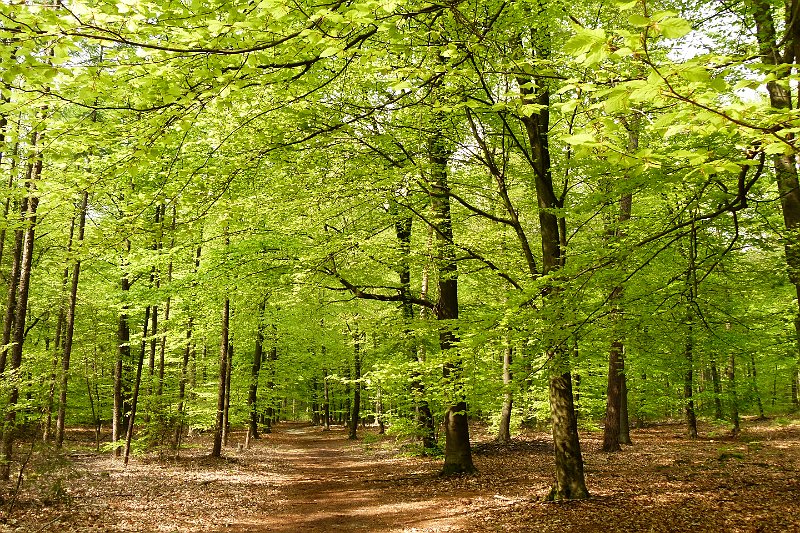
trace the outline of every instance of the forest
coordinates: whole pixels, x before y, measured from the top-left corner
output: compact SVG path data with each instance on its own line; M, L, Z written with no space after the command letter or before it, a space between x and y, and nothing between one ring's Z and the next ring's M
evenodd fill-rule
M578 526L580 505L628 506L622 491L681 478L692 487L740 468L764 468L730 498L775 496L765 530L794 530L800 492L800 194L797 135L800 130L800 0L258 0L0 0L0 322L0 529L57 530L87 476L134 483L148 476L187 477L176 465L279 477L281 463L307 468L289 449L316 445L306 455L324 463L337 454L367 470L391 464L394 495L429 484L444 495L438 505L480 493L506 510L482 507L487 522L514 508L498 526L521 531L531 508L539 509L555 532ZM735 526L710 519L699 530L757 531L752 511L732 509L749 519ZM367 530L403 531L413 523L394 520L356 525ZM510 498L492 485L535 466L535 473L516 481ZM470 520L414 530L487 530ZM181 522L164 531L228 528ZM158 530L117 521L109 530ZM307 478L339 480L343 473L323 470ZM88 527L87 515L78 513L68 528ZM621 530L671 528L630 522ZM632 485L620 490L615 468ZM558 530L558 516L573 525Z

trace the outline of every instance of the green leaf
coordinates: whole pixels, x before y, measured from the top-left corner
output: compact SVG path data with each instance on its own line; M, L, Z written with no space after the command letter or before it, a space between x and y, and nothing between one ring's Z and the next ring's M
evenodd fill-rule
M691 24L686 20L679 18L668 18L659 22L658 26L663 36L669 39L677 39L682 37L689 33L692 29Z
M334 46L330 46L325 49L321 52L319 57L324 58L330 57L335 55L341 51L340 47Z
M578 145L596 142L595 136L590 133L586 132L582 132L569 136L564 137L563 141L571 145Z
M638 14L633 14L629 16L628 21L630 24L636 27L646 27L651 24L651 20L648 18Z

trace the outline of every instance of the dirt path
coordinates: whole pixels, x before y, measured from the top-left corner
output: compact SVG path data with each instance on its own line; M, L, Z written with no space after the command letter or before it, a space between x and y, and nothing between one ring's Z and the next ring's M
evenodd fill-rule
M326 432L306 424L281 424L246 450L238 447L245 435L236 432L222 459L209 458L210 435L188 438L179 458L135 457L126 469L120 461L91 452L92 432L70 430L66 456L50 452L33 456L12 515L5 521L0 518L0 532L234 532L368 531L372 532L533 531L538 533L651 532L800 532L800 422L774 424L751 422L735 441L713 426L704 425L702 439L686 440L681 425L662 425L633 432L634 446L618 454L601 454L599 433L582 435L587 480L592 496L591 500L554 504L540 501L552 482L552 445L546 433L534 433L514 440L510 446L494 445L486 433L474 432L474 455L478 476L438 478L441 461L400 456L393 438L378 442L370 431L361 432L362 441L348 441L342 427ZM0 486L0 517L6 518L13 485Z
M319 428L303 425L284 425L265 439L272 443L277 459L285 464L288 478L280 490L274 506L266 516L259 516L233 525L233 531L267 531L285 532L308 531L448 531L463 528L463 509L459 499L453 504L452 494L436 492L433 482L436 465L430 462L401 458L382 457L378 461L374 455L366 454L363 446L347 441L341 428L322 433ZM405 490L407 484L421 484L418 491Z

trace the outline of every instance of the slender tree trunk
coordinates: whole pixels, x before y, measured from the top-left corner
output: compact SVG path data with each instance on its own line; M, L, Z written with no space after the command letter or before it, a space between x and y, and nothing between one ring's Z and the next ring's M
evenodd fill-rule
M9 278L6 307L3 325L3 334L2 345L0 345L0 372L5 372L7 364L7 356L10 350L10 345L14 328L14 321L16 316L17 296L17 291L20 279L24 231L22 228L15 231L15 237L14 246L12 254L12 264ZM27 201L23 201L22 216L24 216L27 209Z
M750 351L751 382L751 389L756 399L759 412L759 419L764 421L765 415L763 405L760 393L758 386L757 377L757 372L754 354Z
M331 417L330 412L330 403L329 384L327 370L323 368L323 381L324 393L323 414L324 418L323 429L325 432L330 430Z
M127 465L129 461L130 451L134 429L139 396L141 385L142 372L147 344L146 339L148 335L148 329L150 316L150 306L145 307L145 315L143 323L143 333L139 356L136 369L136 374L134 382L134 387L131 402L131 410L127 428L124 455L124 464Z
M259 372L262 365L262 361L264 337L264 323L267 298L265 296L259 305L259 311L255 346L254 350L248 399L248 405L250 414L249 425L250 436L255 439L259 438L258 425L258 418L257 397L259 376Z
M356 329L353 334L354 338L354 382L353 405L351 416L348 438L352 440L357 439L357 430L360 417L361 389L361 342L363 335Z
M731 419L732 425L733 423L732 433L734 437L739 435L740 429L740 419L738 405L739 404L738 397L736 380L735 359L733 351L730 355L727 371L728 376L729 396Z
M628 406L627 374L623 371L621 378L621 391L620 414L620 423L619 440L620 444L632 445L630 430Z
M76 259L73 265L71 282L66 316L64 341L62 361L62 371L60 389L59 409L58 411L56 444L58 448L62 447L64 436L68 378L73 340L78 289L81 266L81 259ZM78 246L80 246L84 239L88 199L88 191L84 191L82 197L79 213L78 236Z
M433 418L426 397L425 386L419 371L415 369L411 372L410 390L415 412L417 429L424 450L432 450L435 446L435 431ZM399 274L401 291L404 297L411 294L411 274L410 261L413 220L409 216L396 219L395 226L395 231L401 250L401 258ZM422 363L416 344L416 339L411 338L409 328L407 327L405 333L409 340L407 348L410 360L415 363ZM407 326L414 320L414 313L413 304L405 298L402 302L402 311L404 320ZM427 288L427 278L422 288L425 293Z
M620 417L621 401L622 352L623 348L621 341L615 339L612 343L609 355L609 361L607 387L607 399L605 423L604 429L602 450L606 452L615 452L621 450L619 439L621 416Z
M501 411L499 428L497 438L499 442L507 444L511 439L510 429L513 403L513 399L512 384L513 384L511 367L513 354L513 347L508 343L503 353L503 372L504 398Z
M378 434L381 435L385 434L384 408L382 398L382 390L379 384L377 387L375 405L376 417L376 421L378 425Z
M47 402L45 408L46 421L43 433L43 441L48 442L51 440L52 420L53 409L60 358L59 357L62 353L64 325L66 320L65 300L67 292L67 287L70 278L69 273L69 268L68 266L63 269L59 310L56 323L55 343L52 364L52 370L50 378L50 384ZM71 220L67 249L67 253L71 255L76 222L76 218L74 215Z
M225 405L227 376L228 347L229 343L229 330L230 302L227 297L223 302L222 315L221 338L220 347L219 374L216 419L215 426L213 446L211 457L221 457L223 434L223 421Z
M272 327L272 343L267 360L268 367L267 370L268 377L266 385L267 391L267 397L266 422L262 433L270 433L272 424L277 420L277 415L275 391L275 368L278 355L277 352L277 333L274 324ZM325 346L322 347L323 360L325 360Z
M618 284L612 289L609 297L612 338L609 356L609 367L607 379L607 400L603 444L602 451L611 452L620 451L620 436L622 424L623 405L624 357L624 330L622 326L623 316L622 300L624 289L622 285ZM625 227L631 216L632 195L628 192L619 199L619 213L615 224L607 232L610 238L616 243L626 236ZM625 122L628 133L627 147L628 153L635 153L639 146L638 118L629 123ZM627 404L624 412L627 417ZM630 444L629 433L627 439ZM627 393L624 400L627 401Z
M120 442L123 431L123 421L125 414L125 403L123 395L124 385L124 362L129 361L131 356L130 343L130 331L127 312L128 308L127 300L130 289L130 282L126 271L124 272L120 284L122 295L122 311L118 319L118 328L117 339L118 343L117 356L114 369L112 434L112 440L114 444L114 456L118 458L121 454ZM130 253L130 241L126 240L127 250ZM125 263L122 270L126 268Z
M6 234L6 227L5 222L7 221L11 206L11 195L7 194L4 203L2 219L4 223L0 229L0 268L1 270L4 254L4 250ZM0 112L0 168L2 168L3 157L7 155L7 149L6 142L7 138L8 122L6 114ZM12 160L11 170L8 175L7 188L10 192L14 183L14 165ZM10 102L10 97L7 92L0 94L0 104L6 104Z
M688 437L693 439L698 437L696 416L693 396L694 378L694 320L697 291L696 263L697 253L697 236L695 224L691 224L688 254L688 265L686 275L686 333L684 355L684 410Z
M37 184L42 172L42 158L40 153L35 155L35 161L28 167L26 183L27 193L24 234L23 238L15 309L14 310L10 368L10 376L6 374L6 379L10 381L10 390L2 436L2 448L0 452L0 480L7 481L10 475L10 462L12 458L16 428L17 403L19 396L19 369L21 365L24 341L26 332L25 325L28 307L28 300L34 248L38 202ZM41 145L42 134L35 132L32 136L31 144L33 148Z
M181 438L183 433L183 417L185 409L186 387L189 377L189 364L195 349L194 339L192 338L194 321L191 310L188 311L188 318L186 334L186 342L181 365L177 412L178 423L175 432L175 436L174 440L176 452L179 450ZM202 248L198 246L196 250L193 273L195 276L199 268ZM197 284L193 282L193 289Z
M714 393L715 419L720 420L724 418L722 406L721 395L722 393L719 372L717 362L715 357L712 357L710 363L710 367L713 389Z
M230 412L231 390L231 384L232 364L234 347L233 342L229 342L227 353L226 373L225 382L225 397L223 413L222 438L222 445L227 448L230 431L230 421L229 416Z
M800 367L796 361L792 371L791 393L792 407L794 411L800 409L800 399L798 395L798 387L800 383Z
M160 343L158 373L158 380L157 395L160 403L163 393L164 380L165 372L165 358L167 334L167 330L169 323L171 308L171 297L167 295L164 311L164 323ZM170 230L170 242L169 247L170 251L174 249L175 241L175 233L177 217L177 204L173 202L172 220ZM173 261L170 259L167 270L167 284L171 286L173 273Z

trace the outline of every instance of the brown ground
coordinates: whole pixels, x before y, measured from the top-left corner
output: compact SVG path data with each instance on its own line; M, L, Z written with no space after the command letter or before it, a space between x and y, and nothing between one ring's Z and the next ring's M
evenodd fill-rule
M13 486L4 487L0 503L1 531L198 531L243 532L371 531L386 532L482 531L591 532L632 531L714 531L749 532L800 531L800 423L752 422L747 423L740 438L732 441L710 426L703 427L705 437L693 442L684 438L680 425L664 425L633 431L635 445L618 454L601 454L598 433L584 435L583 444L591 500L566 503L541 503L552 481L551 443L544 432L518 438L509 446L495 445L477 431L475 451L476 477L438 478L439 461L396 456L396 443L391 438L369 444L348 442L341 428L328 432L303 424L282 424L247 450L226 449L226 459L213 460L204 455L210 447L207 436L190 440L180 459L134 458L126 470L120 462L86 451L87 432L72 431L71 452L66 458L34 456L10 517L6 516ZM235 434L232 442L241 442L241 434Z

